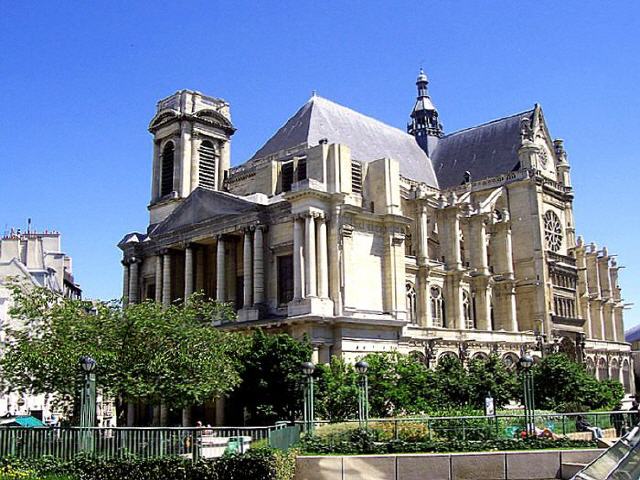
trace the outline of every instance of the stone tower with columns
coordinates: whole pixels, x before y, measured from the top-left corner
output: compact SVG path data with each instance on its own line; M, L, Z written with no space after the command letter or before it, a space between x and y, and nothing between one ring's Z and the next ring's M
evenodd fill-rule
M154 170L150 225L142 232L128 233L118 245L123 250L124 296L130 303L150 298L167 305L198 291L216 300L233 303L240 321L218 326L227 329L263 328L311 338L315 362L328 362L332 354L354 360L370 352L398 351L422 356L426 362L451 354L464 360L497 354L511 367L525 351L537 358L561 350L585 364L595 376L620 380L628 392L634 391L629 344L622 339L624 305L619 284L619 268L612 254L576 238L568 158L563 141L551 138L541 106L445 135L427 91L427 78L422 71L417 79L418 94L407 133L314 94L250 159L229 168L228 141L233 131L225 102L185 90L160 102L150 129L154 136ZM163 164L167 144L174 153L173 177ZM215 158L214 176L207 176L210 158ZM206 141L214 145L213 153L202 146Z

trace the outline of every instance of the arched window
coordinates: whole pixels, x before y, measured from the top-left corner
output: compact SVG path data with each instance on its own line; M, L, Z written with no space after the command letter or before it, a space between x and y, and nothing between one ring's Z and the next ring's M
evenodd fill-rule
M476 353L472 355L472 360L476 360L483 361L485 362L489 360L489 356L486 353L482 352L476 352Z
M204 140L200 145L198 150L199 154L199 186L212 190L217 190L216 179L216 170L218 162L218 152L214 143L208 140Z
M620 370L618 361L614 358L611 362L611 377L610 375L611 380L620 381Z
M592 376L595 376L595 365L592 359L591 358L587 358L586 363L586 369L588 373Z
M414 286L410 282L406 282L406 305L409 318L410 322L414 324L418 323L417 309L416 292Z
M630 370L629 363L627 359L625 359L622 364L622 381L624 388L625 393L629 394L630 392L631 394L630 377Z
M513 353L508 353L503 356L502 362L508 370L512 370L516 369L518 362L518 357Z
M174 189L173 181L174 173L174 150L175 150L173 142L168 142L164 147L162 154L161 173L161 197L170 194Z
M445 313L445 305L443 296L441 288L437 286L433 286L430 288L431 304L431 313L433 325L435 327L447 327Z
M605 358L601 357L598 362L598 379L600 380L604 380L608 379L608 368L607 363Z
M472 299L470 293L466 291L463 291L463 309L465 324L465 329L474 329L476 328L474 311L473 306Z

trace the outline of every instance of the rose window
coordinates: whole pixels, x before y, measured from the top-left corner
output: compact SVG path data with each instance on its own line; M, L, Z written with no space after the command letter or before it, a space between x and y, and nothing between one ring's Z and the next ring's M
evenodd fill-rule
M546 247L553 252L557 252L560 250L562 242L562 226L558 217L554 212L549 210L544 214L544 227Z

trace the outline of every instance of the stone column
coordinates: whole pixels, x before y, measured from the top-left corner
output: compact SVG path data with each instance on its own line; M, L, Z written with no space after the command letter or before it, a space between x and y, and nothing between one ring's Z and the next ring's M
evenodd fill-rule
M129 265L127 260L122 260L123 270L123 290L122 299L124 304L128 304L129 290Z
M170 306L171 302L171 279L172 275L171 268L171 256L170 251L166 250L163 255L162 282L162 303L164 307Z
M504 297L504 303L505 323L503 324L503 328L508 331L514 332L518 331L518 328L516 314L516 308L515 289L513 285L506 285L503 293Z
M204 274L205 270L204 251L205 246L200 246L196 251L196 260L194 265L195 273L195 291L200 292L204 290Z
M606 337L607 340L614 341L618 341L617 334L616 322L614 312L614 306L612 302L608 302L604 304L604 314L605 328L608 334Z
M129 303L134 304L139 303L139 260L136 258L132 258L130 263L129 270Z
M193 282L194 278L193 263L193 249L191 245L187 245L185 249L185 279L184 283L185 287L184 294L184 300L186 301L189 296L193 293Z
M153 151L152 174L152 202L155 202L160 196L161 169L161 158L159 146L159 142L154 140Z
M253 253L253 300L254 304L260 304L264 303L264 241L263 226L258 225L255 230L254 236Z
M512 246L511 231L509 223L509 213L505 208L502 212L502 221L496 225L496 246L495 251L497 254L497 259L496 266L498 271L496 273L504 276L508 278L513 278L513 259Z
M243 308L248 308L252 306L253 302L252 298L253 290L253 280L252 265L253 261L252 256L252 238L251 240L252 232L248 227L244 232L243 261L243 275L244 279L243 286Z
M216 281L216 300L221 303L226 301L226 294L225 281L226 277L225 268L225 243L222 235L219 235L217 241Z
M154 299L156 303L162 303L162 279L163 281L162 274L163 276L162 269L162 256L159 252L156 256L155 267L155 297Z
M304 296L303 283L304 274L303 267L304 269L303 248L303 230L302 219L294 216L293 221L294 234L293 247L294 282L294 300L299 300Z
M305 297L315 297L317 293L316 288L317 279L316 274L316 266L315 217L311 214L307 214L305 217L305 245L304 249L305 261Z
M485 215L478 214L471 217L470 220L470 234L469 243L467 241L470 258L470 264L477 274L485 275L489 274L486 243L486 232Z
M321 298L328 298L328 272L327 249L327 232L326 219L323 215L318 218L317 241L317 258L318 266L317 264L318 276L318 296Z
M427 200L418 201L418 265L426 265L428 262L428 228L427 205Z
M488 285L489 280L488 276L479 276L473 279L473 282L475 290L475 294L474 298L475 304L476 324L478 330L483 330L487 331L491 330L491 320L490 316L491 304L491 300Z

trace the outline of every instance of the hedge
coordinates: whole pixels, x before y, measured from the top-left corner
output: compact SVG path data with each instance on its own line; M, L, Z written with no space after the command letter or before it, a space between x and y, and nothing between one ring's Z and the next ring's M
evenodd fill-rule
M339 440L329 437L308 437L302 440L300 447L303 454L384 454L407 453L438 453L461 452L501 451L551 449L597 448L596 440L572 440L567 438L551 439L533 437L522 439L487 439L480 441L458 439L411 441L399 440L379 441L375 431L359 430L352 433L348 438Z
M20 476L7 477L7 479L42 480L56 479L65 480L241 480L249 479L274 480L294 480L296 451L283 452L269 449L253 449L244 454L226 455L216 459L203 459L193 462L189 459L177 457L142 459L134 457L111 459L104 459L87 456L79 456L70 461L62 461L47 457L29 460L8 457L0 458L0 473L3 468L13 472L26 472Z

